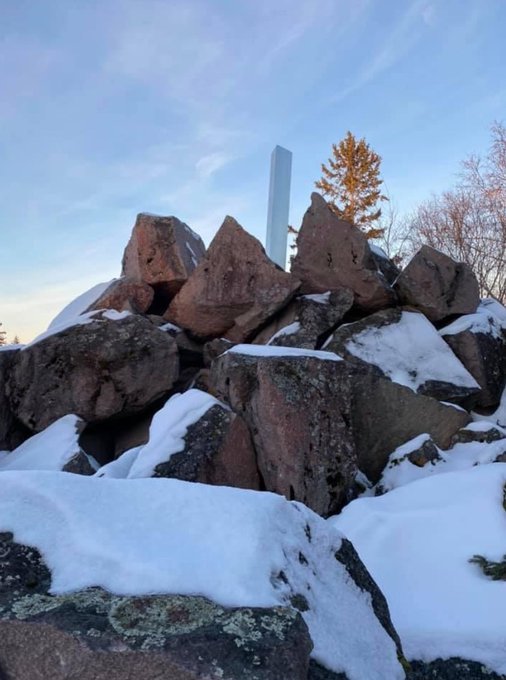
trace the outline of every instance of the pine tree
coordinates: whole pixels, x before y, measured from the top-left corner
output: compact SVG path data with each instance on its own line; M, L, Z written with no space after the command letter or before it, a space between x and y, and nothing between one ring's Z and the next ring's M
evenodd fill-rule
M6 339L5 338L6 334L5 331L1 330L1 328L0 329L0 346L4 345L6 343ZM2 325L2 323L0 321L0 328Z
M381 191L382 181L380 177L380 169L381 157L372 150L364 138L357 140L349 130L344 138L338 145L332 144L332 158L328 160L328 165L322 164L322 178L314 184L321 190L333 211L342 219L349 221L362 230L369 239L381 236L383 230L374 226L381 216L381 209L377 206L380 201L389 200Z

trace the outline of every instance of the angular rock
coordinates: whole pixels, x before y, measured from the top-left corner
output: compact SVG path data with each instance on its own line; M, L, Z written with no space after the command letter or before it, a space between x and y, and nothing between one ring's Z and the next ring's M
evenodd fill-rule
M382 274L378 270L367 240L363 233L351 224L338 218L331 210L325 200L318 193L312 193L311 204L305 215L297 240L297 254L293 260L292 271L293 275L302 281L301 293L321 293L347 287L353 290L356 305L361 308L372 311L390 306L395 302L395 295Z
M256 461L255 453L247 425L241 417L230 412L219 403L209 409L200 419L188 428L184 441L184 450L171 455L167 462L159 463L155 468L153 476L173 478L187 481L249 489L260 490L260 481Z
M236 343L249 338L293 297L300 284L292 275L283 271L268 258L260 242L248 233L231 217L226 217L211 244L205 257L173 300L165 316L169 320L201 338L224 337Z
M479 286L476 278L468 264L456 262L446 255L428 246L424 245L415 255L398 277L394 287L402 303L413 306L423 312L431 322L438 322L452 315L475 313L479 303Z
M343 288L343 289L321 294L308 295L297 297L279 316L257 335L253 341L254 344L267 344L276 346L297 347L309 349L317 349L321 344L324 338L342 319L352 306L354 297L351 289Z
M504 676L495 673L480 663L455 657L447 659L439 659L429 662L417 661L410 661L411 668L406 677L406 680L504 680Z
M441 400L456 402L463 402L479 392L479 386L471 375L443 341L438 333L424 315L395 308L378 312L358 321L339 327L325 344L324 350L332 351L352 362L373 366L384 376L417 392Z
M406 387L380 376L377 372L368 368L356 366L354 378L354 399L352 413L353 428L359 468L371 482L376 483L388 461L390 453L409 440L423 433L428 433L439 448L445 449L449 447L454 434L470 422L471 418L465 410L417 393Z
M28 437L30 433L15 417L7 397L7 385L9 372L14 359L19 349L8 349L0 347L0 451L5 450L13 450L19 445Z
M176 217L164 217L141 213L137 217L130 239L123 256L122 276L150 285L154 288L156 296L153 312L163 314L173 296L178 292L205 254L205 247L200 237Z
M175 340L152 325L148 320L135 314L115 320L102 317L83 325L75 325L27 346L16 355L8 382L9 402L17 418L33 431L40 431L65 414L74 413L90 423L102 421L115 416L125 416L140 412L150 404L168 393L177 379L179 364Z
M463 443L479 442L480 443L490 443L501 440L506 439L506 433L504 430L500 430L491 423L488 423L489 427L477 429L478 423L472 423L467 427L465 427L457 432L452 438L451 443L452 446L456 444ZM480 427L486 423L479 423Z
M145 283L129 278L122 278L114 280L107 289L93 302L82 312L103 309L114 309L118 311L129 311L135 313L146 313L149 309L153 301L154 295L154 291L152 287Z
M214 359L215 359L229 349L233 347L235 343L224 338L216 338L216 339L209 341L204 344L203 355L204 365L208 368L210 367Z
M476 406L480 408L486 408L498 405L506 383L506 337L499 321L492 313L479 313L463 316L441 330L440 334L463 364L479 384L481 390L477 397Z
M370 244L371 251L378 270L380 271L389 285L393 285L400 273L400 270L397 266L387 255L381 248Z
M211 382L216 393L231 405L232 409L243 416L250 429L257 454L257 462L266 490L282 494L288 499L301 501L323 516L337 512L350 498L357 469L357 461L350 423L353 378L347 363L339 360L335 361L332 354L305 350L301 356L292 348L268 348L269 355L261 352L266 348L249 345L239 345L214 361L211 370Z

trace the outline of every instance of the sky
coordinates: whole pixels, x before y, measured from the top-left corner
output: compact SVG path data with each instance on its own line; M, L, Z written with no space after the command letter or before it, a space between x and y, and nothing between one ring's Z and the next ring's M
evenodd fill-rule
M452 185L462 159L472 152L487 153L492 121L506 121L506 40L506 0L44 0L0 0L0 319L10 341L16 333L25 342L43 330L66 303L91 286L119 275L122 254L139 211L178 216L199 233L207 245L227 214L234 216L247 230L265 243L270 154L277 143L294 152L290 223L299 226L322 164L347 130L365 139L382 158L382 173L389 195L401 215L431 195Z

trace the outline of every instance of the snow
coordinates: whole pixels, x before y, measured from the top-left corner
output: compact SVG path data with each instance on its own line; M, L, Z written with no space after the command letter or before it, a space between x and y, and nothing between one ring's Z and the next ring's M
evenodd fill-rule
M118 479L128 477L131 468L139 453L144 445L140 445L125 452L116 459L98 469L94 476L99 477L117 478Z
M154 416L150 426L148 443L141 447L132 464L128 474L128 478L151 477L157 465L168 461L173 454L184 450L187 431L190 426L195 423L213 406L223 404L207 393L196 389L190 389L184 393L173 395L166 403Z
M257 357L306 357L334 361L342 361L342 358L332 352L327 352L319 350L311 350L299 348L283 347L264 345L238 344L226 351L224 354L231 353Z
M93 287L79 296L67 305L52 321L49 325L47 330L53 330L54 333L63 326L68 327L68 323L75 320L75 318L81 316L95 301L99 299L102 295L117 279L112 279L110 281L98 284Z
M19 343L20 344L9 344L1 345L0 348L0 352L5 351L10 351L22 349L25 346L23 345Z
M369 242L369 246L372 252L376 255L384 259L389 260L389 258L385 251L381 248Z
M97 314L97 309L72 318L69 318L58 325L51 325L47 330L36 337L29 343L23 346L22 350L26 349L47 338L62 332L76 325L85 325L94 321Z
M309 294L301 296L304 299L310 300L317 303L322 304L328 304L330 300L331 291L327 291L327 292L319 294Z
M479 312L462 316L450 324L439 331L441 336L454 335L466 331L476 334L479 333L490 335L496 338L502 338L502 333L501 324L498 318L492 313L486 313L480 310Z
M78 441L79 437L81 420L75 415L66 415L58 420L41 432L34 435L0 460L0 473L9 470L61 470L80 450ZM97 466L93 458L87 456L93 468Z
M482 299L477 311L487 313L492 313L498 320L502 328L506 330L506 308L501 303L494 299L490 298Z
M478 384L457 358L425 316L419 313L403 311L399 323L385 325L378 328L369 328L353 336L345 345L347 350L354 356L381 369L392 381L408 387L416 392L425 382L432 380L470 388L479 388Z
M424 442L430 440L430 434L421 434L396 449L390 456L387 464L377 485L383 491L389 491L417 480L435 475L465 470L475 466L494 462L499 455L506 453L506 439L494 441L489 443L478 442L458 443L448 450L443 450L436 447L440 459L435 461L426 463L422 468L410 462L405 456L421 447ZM364 495L373 495L374 491L367 490ZM469 425L464 429L472 429Z
M267 344L269 345L277 338L287 335L291 335L300 331L301 327L301 323L296 321L282 328L278 331L272 336Z
M52 593L57 594L99 585L115 594L128 595L171 593L206 596L224 606L255 606L266 607L289 604L294 593L304 593L310 609L302 613L314 642L313 657L333 671L345 671L349 680L400 680L405 674L397 660L395 646L373 614L369 594L358 588L334 556L341 544L341 536L331 525L301 504L290 502L275 494L190 483L169 479L102 479L50 472L5 472L0 487L0 530L13 532L17 541L39 548L52 573Z
M101 317L104 318L115 321L118 321L126 318L132 315L131 311L125 310L120 312L114 309L108 309L101 312Z
M172 331L177 333L181 332L182 329L178 326L169 322L158 327L158 330L165 332Z
M185 244L188 251L189 251L191 260L194 267L196 267L198 263L198 259L194 251L188 242L186 240Z
M498 463L419 480L379 497L358 499L349 504L340 515L327 521L342 532L352 541L372 575L386 596L394 625L400 635L407 658L427 661L454 656L481 662L499 674L506 673L506 588L504 582L487 579L478 566L468 563L472 555L479 554L493 560L501 560L505 551L506 514L503 508L503 488L506 481L506 463Z

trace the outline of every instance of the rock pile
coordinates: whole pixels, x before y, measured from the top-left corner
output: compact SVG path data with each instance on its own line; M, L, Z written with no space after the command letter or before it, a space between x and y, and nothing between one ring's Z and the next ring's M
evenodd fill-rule
M33 469L63 470L107 478L160 477L273 492L303 503L324 517L339 511L367 483L378 483L393 451L423 433L441 450L449 449L471 420L471 411L498 409L506 382L506 311L500 304L479 300L477 281L470 269L425 245L401 272L352 225L336 218L322 197L314 193L299 234L297 251L290 274L269 260L261 244L232 218L227 216L206 252L201 238L177 218L139 214L124 254L121 278L92 290L70 306L47 332L25 347L0 350L0 471L26 469L26 448L57 451L45 467L32 462ZM307 651L299 621L274 610L265 616L282 617L290 643L303 657L301 674L289 677L308 677ZM51 636L62 636L58 617L67 605L62 600L51 619ZM55 427L66 433L65 446L51 434L41 446L35 438ZM104 593L98 594L105 631L112 604ZM272 670L286 651L276 660L259 647L258 654ZM76 641L68 639L69 659L77 663ZM17 669L18 661L5 661L0 650L0 667ZM229 654L226 640L219 639L216 655ZM193 667L171 677L201 677ZM25 670L9 670L9 678L27 678ZM29 635L24 622L12 636ZM286 677L267 669L262 678ZM181 653L177 645L171 652L178 664ZM127 678L118 668L112 677Z

